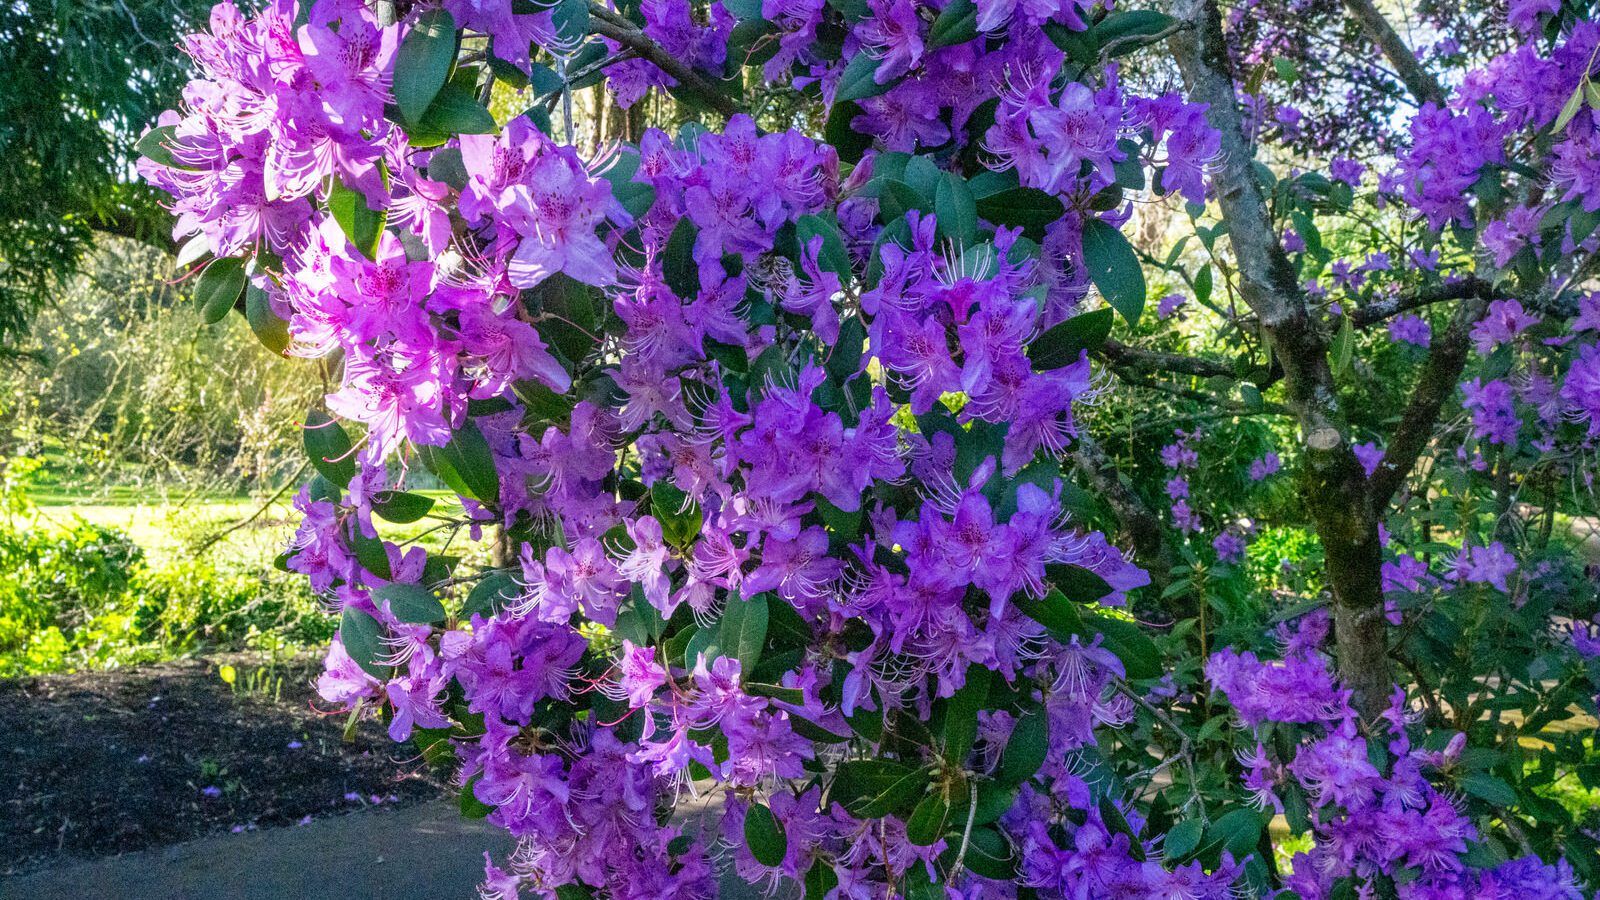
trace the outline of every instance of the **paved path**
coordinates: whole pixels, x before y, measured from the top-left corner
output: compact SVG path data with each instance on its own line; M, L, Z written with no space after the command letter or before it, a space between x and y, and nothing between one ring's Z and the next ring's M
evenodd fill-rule
M483 873L483 851L490 850L501 860L514 843L505 832L480 820L461 819L454 802L436 802L399 809L376 809L315 821L307 825L209 837L179 845L96 860L0 880L0 900L458 900L473 900ZM724 879L721 895L724 900L754 900L760 894Z
M377 809L314 821L307 825L209 837L183 844L92 861L0 880L0 900L306 900L389 900L474 898L483 872L483 850L505 854L513 843L506 833L482 821L462 819L452 803L440 802L392 810Z

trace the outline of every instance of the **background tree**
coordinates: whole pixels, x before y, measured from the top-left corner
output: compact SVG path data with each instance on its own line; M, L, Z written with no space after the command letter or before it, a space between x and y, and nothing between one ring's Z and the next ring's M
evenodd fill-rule
M133 176L133 144L157 112L174 104L189 76L184 56L177 50L179 38L203 21L210 4L197 0L58 0L54 2L19 2L0 5L0 66L9 75L0 99L0 353L15 353L35 310L58 293L64 280L74 274L97 233L117 234L171 250L170 220L160 208L158 195Z

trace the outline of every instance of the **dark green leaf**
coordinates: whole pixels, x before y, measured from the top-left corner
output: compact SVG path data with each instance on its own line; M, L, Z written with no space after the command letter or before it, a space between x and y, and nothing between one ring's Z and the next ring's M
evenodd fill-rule
M1472 773L1461 779L1461 786L1465 791L1498 807L1509 808L1517 805L1518 796L1515 790L1504 781L1486 773Z
M955 241L960 248L970 246L977 242L977 220L976 201L964 180L954 173L941 172L935 184L934 203L939 233L946 238Z
M846 760L838 765L829 796L853 814L863 818L877 818L887 815L899 815L909 810L925 792L930 782L930 775L927 769L914 769L901 763L882 759Z
M782 863L787 852L788 843L786 834L777 822L770 809L761 803L752 803L746 812L744 824L744 836L753 857L763 865L775 867Z
M651 486L652 510L662 529L663 535L668 544L681 550L689 547L699 536L702 524L703 515L698 503L690 498L682 491L665 480L658 480Z
M1041 712L1032 712L1019 717L1002 752L998 776L1003 783L1017 785L1030 780L1042 766L1048 749L1048 718Z
M1174 825L1166 834L1163 845L1165 856L1172 861L1183 861L1199 846L1204 830L1204 824L1198 819L1187 819Z
M376 661L383 653L382 628L372 615L347 605L341 615L339 637L348 655L367 673L377 678L387 677L387 668Z
M326 204L327 209L341 229L352 246L369 259L375 258L387 218L387 210L375 211L370 208L364 195L345 186L339 178L334 177Z
M1064 215L1065 209L1060 200L1052 195L1033 188L1017 187L976 199L976 211L980 217L994 224L1030 229L1042 229L1058 220Z
M469 619L474 613L487 617L499 612L506 604L515 600L521 594L522 589L511 572L503 570L496 570L484 576L476 583L464 602L459 616L463 619Z
M692 299L698 296L701 287L698 266L693 255L698 229L689 218L685 217L678 221L669 237L662 261L663 273L668 286L681 298Z
M802 249L807 248L813 239L819 236L823 239L818 255L818 264L824 270L833 272L846 280L851 277L850 260L837 225L828 217L817 215L805 215L796 220L796 237Z
M969 665L965 675L966 683L946 701L942 735L945 758L955 764L959 764L966 759L976 739L978 712L983 708L989 689L991 671L987 668L976 665Z
M414 146L436 146L455 134L489 134L495 132L497 126L493 116L478 100L473 91L455 82L444 84L409 136Z
M247 281L244 259L228 257L215 260L202 271L194 289L195 301L202 311L202 318L208 324L215 324L221 321L235 305L240 296L244 292Z
M175 139L176 125L167 125L152 128L135 143L134 149L137 154L165 167L188 170L193 168L182 164L173 156L170 148Z
M719 626L719 642L724 655L731 655L739 659L742 673L750 673L759 662L765 641L768 624L768 600L766 594L759 594L747 600L729 598Z
M375 514L389 522L403 524L418 521L431 510L435 502L432 498L419 494L401 491L386 490L376 493L372 500L372 507Z
M916 846L929 846L936 842L944 831L945 823L950 811L950 805L940 793L936 792L927 795L916 807L907 821L907 841Z
M929 32L928 48L932 49L965 43L977 37L976 19L978 10L973 0L951 0L936 18Z
M436 7L423 12L408 32L395 55L392 91L396 104L406 124L419 122L447 80L456 55L456 26L452 15L443 8Z
M397 582L382 586L373 591L374 602L380 604L387 601L391 612L399 621L412 624L429 624L443 620L446 614L443 605L433 593L420 585Z
M1057 324L1033 341L1026 351L1035 368L1042 371L1056 369L1078 362L1084 352L1097 350L1109 336L1113 322L1113 311L1106 308L1082 313Z
M846 66L840 78L835 95L834 102L854 101L880 95L887 92L893 84L878 84L875 79L880 60L863 50L857 53Z
M314 409L308 412L302 435L304 448L316 470L331 483L340 488L347 487L355 474L355 462L352 451L352 444L342 425L319 410Z
M1083 236L1084 262L1092 280L1110 305L1123 315L1130 325L1136 325L1142 313L1146 297L1146 281L1137 257L1127 239L1120 231L1100 219L1092 219L1085 223Z
M267 292L253 285L247 285L245 293L245 315L250 328L263 345L276 354L281 355L288 347L291 341L286 322L277 316L272 309Z

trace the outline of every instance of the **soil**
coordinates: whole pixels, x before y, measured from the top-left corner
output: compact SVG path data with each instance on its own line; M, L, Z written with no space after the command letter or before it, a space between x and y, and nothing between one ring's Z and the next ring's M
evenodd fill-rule
M180 842L209 834L296 824L373 806L404 805L445 796L449 787L405 746L393 743L375 720L361 723L348 743L342 739L347 717L323 712L311 686L317 670L315 659L281 663L252 678L259 661L240 659L180 662L119 670L0 681L0 875L11 875L56 864ZM226 663L237 673L232 687L219 674Z

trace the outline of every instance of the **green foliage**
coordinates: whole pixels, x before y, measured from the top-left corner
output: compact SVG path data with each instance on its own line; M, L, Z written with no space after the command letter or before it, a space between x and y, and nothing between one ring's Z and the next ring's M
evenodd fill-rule
M161 564L120 530L74 518L57 527L30 506L15 473L35 468L30 461L12 460L0 481L0 622L0 677L130 665L210 650L315 645L331 637L331 624L299 578L264 567L256 560L182 556Z
M175 105L188 74L185 57L174 49L180 37L205 20L208 0L121 0L117 3L46 1L0 4L0 70L6 73L7 85L0 97L0 235L0 356L16 353L36 310L53 300L65 276L71 277L99 231L134 237L157 246L170 247L168 219L150 187L133 182L133 143L158 112Z

